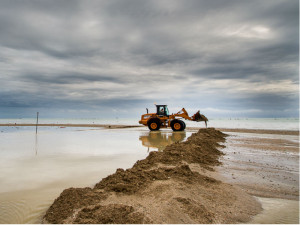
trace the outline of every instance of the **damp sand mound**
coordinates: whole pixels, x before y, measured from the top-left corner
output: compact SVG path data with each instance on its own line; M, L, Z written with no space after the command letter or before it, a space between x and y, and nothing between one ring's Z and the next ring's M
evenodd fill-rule
M213 171L213 167L220 164L218 158L223 154L219 149L223 147L220 143L225 141L225 134L212 128L207 129L201 129L196 133L192 134L185 142L172 144L166 147L163 152L151 152L146 159L137 161L132 168L125 170L119 169L113 174L103 179L92 188L73 188L65 189L48 210L43 219L43 223L88 223L99 224L110 223L119 224L166 223L170 224L181 223L239 223L246 222L261 210L260 206L255 199L236 187L206 175L206 171Z

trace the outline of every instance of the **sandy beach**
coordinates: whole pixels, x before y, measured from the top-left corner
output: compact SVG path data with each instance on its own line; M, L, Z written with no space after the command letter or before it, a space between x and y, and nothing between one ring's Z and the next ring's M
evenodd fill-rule
M246 166L241 162L233 169L226 159L228 155L227 148L231 148L232 144L226 142L226 148L222 144L228 136L217 130L211 128L207 129L201 129L190 137L186 142L171 144L162 152L153 152L144 160L138 161L132 168L127 170L119 169L113 174L103 179L92 188L74 188L66 189L54 202L47 212L44 218L44 223L243 223L251 221L254 215L258 214L262 209L260 203L252 196L259 196L299 200L299 187L297 183L297 176L292 177L293 183L285 179L284 175L279 173L280 181L271 181L272 185L269 185L272 173L268 170L259 177L254 169L240 170ZM233 129L221 129L222 131L232 133L246 133L286 135L297 135L299 131L284 131ZM265 151L275 151L282 141L267 139L261 139L261 145L254 146ZM253 147L255 140L244 139L240 147ZM299 143L289 142L290 146L289 151L299 152ZM248 180L251 176L255 180Z
M138 161L132 168L125 170L119 169L113 174L103 179L92 188L72 188L64 190L49 209L44 218L44 223L239 223L248 221L250 217L258 213L261 209L255 199L238 188L215 179L209 176L202 175L204 170L212 171L213 167L221 163L217 160L223 153L216 148L223 147L217 142L224 142L226 135L214 129L200 129L185 142L168 145L162 152L151 152L146 159Z
M188 127L185 132L181 134L179 139L170 133L173 141L162 139L167 131L157 132L148 132L143 126L90 124L38 124L42 127L53 127L55 132L73 129L74 134L88 131L95 139L100 130L101 134L110 133L116 135L125 131L129 134L134 131L142 132L139 139L144 146L149 146L149 142L158 143L159 151L151 151L147 157L138 161L127 169L118 169L109 175L102 176L91 186L79 188L72 184L54 198L47 200L41 215L38 223L176 223L265 223L299 223L299 131L278 130L213 128L203 129ZM5 124L13 129L24 126L37 126L34 124ZM192 134L186 141L181 142L187 133Z

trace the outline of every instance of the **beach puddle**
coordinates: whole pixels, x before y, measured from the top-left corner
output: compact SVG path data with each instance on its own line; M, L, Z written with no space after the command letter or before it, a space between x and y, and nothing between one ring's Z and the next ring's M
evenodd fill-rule
M272 198L257 198L259 202L261 202L263 210L260 214L256 215L249 223L254 224L298 224L299 222L299 201L282 199Z
M20 128L12 127L1 127L1 134L0 159L0 178L1 182L0 187L0 223L40 223L42 217L48 208L64 189L71 187L92 187L103 178L115 172L117 168L128 169L138 160L146 158L150 151L161 151L167 145L177 141L184 141L192 132L179 132L175 133L168 129L160 131L150 132L145 128L115 129L94 129L47 127L39 128L37 136L34 127L24 127Z

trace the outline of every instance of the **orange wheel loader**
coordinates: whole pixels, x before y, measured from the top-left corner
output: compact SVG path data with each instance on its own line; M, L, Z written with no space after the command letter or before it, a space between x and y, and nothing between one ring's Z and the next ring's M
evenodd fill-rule
M168 110L167 105L156 105L156 113L148 113L148 109L146 109L147 113L142 115L140 120L139 123L146 126L152 131L158 130L163 127L166 128L171 127L173 131L183 131L186 127L185 123L182 119L199 122L200 121L204 121L207 128L207 123L208 119L203 115L199 111L192 116L190 117L185 109L183 107L179 112L170 115Z

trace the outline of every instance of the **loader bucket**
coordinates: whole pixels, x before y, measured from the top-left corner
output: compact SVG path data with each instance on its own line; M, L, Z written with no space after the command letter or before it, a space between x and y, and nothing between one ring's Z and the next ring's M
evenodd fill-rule
M201 115L199 110L197 113L196 113L192 116L192 120L197 122L204 121L208 121L208 120L202 113Z
M199 110L197 113L196 113L191 117L193 121L200 122L200 121L204 121L207 128L207 121L208 121L207 117L202 114L201 115Z
M199 111L192 116L192 120L197 122L201 121L201 116Z

